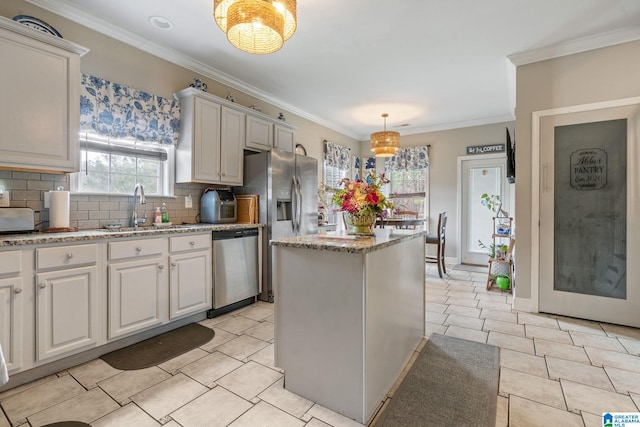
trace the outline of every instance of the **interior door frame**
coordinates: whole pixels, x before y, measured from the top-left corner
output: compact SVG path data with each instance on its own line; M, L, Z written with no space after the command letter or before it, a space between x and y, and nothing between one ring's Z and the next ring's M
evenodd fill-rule
M462 264L463 246L463 219L464 215L462 210L463 206L463 183L464 179L463 172L463 161L499 159L506 159L506 153L493 153L491 154L474 155L458 156L457 161L457 211L459 214L457 220L457 228L458 232L457 241L458 252L456 258L456 264ZM506 177L503 178L504 192L509 191L508 183Z
M586 112L590 111L634 105L640 103L640 97L631 97L622 99L570 106L537 111L532 112L532 144L531 207L531 251L530 255L531 267L531 306L530 308L532 312L539 312L540 284L540 276L539 272L540 264L540 209L540 180L541 176L540 169L540 124L543 117L566 114Z

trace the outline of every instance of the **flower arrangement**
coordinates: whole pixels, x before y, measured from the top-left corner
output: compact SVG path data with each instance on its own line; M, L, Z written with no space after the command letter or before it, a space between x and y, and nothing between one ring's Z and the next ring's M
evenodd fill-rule
M339 182L343 188L335 192L332 198L332 202L338 206L340 211L344 211L356 216L366 216L379 214L383 212L387 209L393 209L393 203L385 197L379 188L390 181L383 174L378 176L371 173L364 179L353 180L345 178Z

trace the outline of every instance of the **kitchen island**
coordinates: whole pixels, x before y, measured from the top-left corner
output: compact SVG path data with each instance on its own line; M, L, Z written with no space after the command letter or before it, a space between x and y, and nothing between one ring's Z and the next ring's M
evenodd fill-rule
M362 423L367 423L374 414L424 336L425 318L425 260L424 231L387 229L375 229L376 236L353 239L348 236L333 233L289 238L269 242L274 246L275 337L275 364L285 371L285 388L301 396Z

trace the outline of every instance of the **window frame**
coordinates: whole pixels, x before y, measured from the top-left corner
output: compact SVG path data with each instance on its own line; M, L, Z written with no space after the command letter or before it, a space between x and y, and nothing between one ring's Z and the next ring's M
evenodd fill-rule
M90 134L83 132L83 136L79 145L80 157L80 163L88 147L90 151L112 155L131 155L142 158L146 157L150 158L154 157L154 153L161 149L166 153L166 159L162 159L163 155L158 155L161 164L158 187L162 193L147 193L146 197L175 197L174 191L175 183L175 147L171 144L141 144L138 146L135 141L125 140L107 140L94 132ZM70 174L70 186L72 194L85 195L128 196L131 193L126 193L103 191L79 191L80 175L84 172L81 170L78 172ZM102 144L106 149L100 150ZM138 156L136 152L142 154ZM150 149L151 146L156 149Z

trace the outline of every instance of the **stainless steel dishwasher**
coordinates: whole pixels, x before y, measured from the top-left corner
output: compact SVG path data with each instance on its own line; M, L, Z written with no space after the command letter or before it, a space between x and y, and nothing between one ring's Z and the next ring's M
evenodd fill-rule
M215 310L241 302L251 303L250 297L254 299L259 292L258 271L258 229L230 230L212 231L213 243L213 269L214 273L213 294L213 309Z

